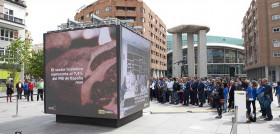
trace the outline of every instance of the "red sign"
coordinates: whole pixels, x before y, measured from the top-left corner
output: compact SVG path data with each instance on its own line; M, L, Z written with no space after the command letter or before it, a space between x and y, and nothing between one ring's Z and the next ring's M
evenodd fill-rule
M18 33L14 33L14 37L17 38L18 38Z

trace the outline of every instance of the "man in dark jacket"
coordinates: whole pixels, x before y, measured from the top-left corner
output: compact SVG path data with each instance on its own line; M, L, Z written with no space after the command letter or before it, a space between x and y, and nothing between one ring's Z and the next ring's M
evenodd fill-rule
M272 102L273 101L273 97L272 88L268 83L268 81L265 77L262 81L264 86L264 95L267 96L267 94L270 98ZM267 116L268 117L264 120L268 121L271 121L273 118L271 110L271 104L270 104L265 108L265 112Z
M232 81L230 82L229 93L229 106L228 106L231 110L234 106L234 91L236 90L236 86L234 85L234 81Z
M175 105L178 105L179 103L179 99L178 92L180 89L180 85L179 80L177 77L175 83L174 81L173 90L174 90L172 94L173 94L174 98L176 101Z
M197 96L198 92L198 81L197 83L196 78L192 78L191 86L191 90L192 94L191 95L191 99L192 105L194 105L198 106L198 100Z
M200 78L198 84L198 92L200 104L199 107L203 107L204 97L204 88L205 86L203 82L202 83L202 78Z
M22 98L23 84L19 79L19 81L16 85L17 91L17 97L18 99L22 99Z
M186 78L186 80L184 92L184 101L183 105L184 105L188 106L189 104L189 98L190 92L191 84L188 78Z

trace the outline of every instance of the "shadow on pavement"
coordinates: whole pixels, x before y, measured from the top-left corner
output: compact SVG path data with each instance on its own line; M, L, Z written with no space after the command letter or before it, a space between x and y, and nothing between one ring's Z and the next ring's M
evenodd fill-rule
M44 134L48 133L55 134L69 133L82 134L88 134L86 133L95 134L99 134L103 133L110 132L116 129L117 128L110 128L97 126L85 125L76 124L58 123L55 120L55 116L53 115L47 115L45 116L40 116L23 119L19 119L15 121L6 122L1 124L0 125L0 133L3 134L11 134L17 132L22 132L22 134L30 134L34 133L38 134L42 133Z

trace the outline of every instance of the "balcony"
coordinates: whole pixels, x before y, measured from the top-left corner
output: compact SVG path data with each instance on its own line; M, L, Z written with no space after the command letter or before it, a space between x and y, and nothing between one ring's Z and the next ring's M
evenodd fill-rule
M21 6L25 8L27 7L26 4L27 3L23 0L4 0L14 4Z
M25 25L25 21L26 20L22 19L12 16L6 14L0 13L0 19L1 19L12 22L23 25Z

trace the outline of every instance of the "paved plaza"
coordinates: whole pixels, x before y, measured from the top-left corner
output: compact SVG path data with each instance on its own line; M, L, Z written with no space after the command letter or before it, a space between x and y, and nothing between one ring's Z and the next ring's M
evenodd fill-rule
M188 107L179 105L160 104L154 101L152 102L150 107L144 110L143 117L136 120L119 128L111 128L87 125L71 124L57 123L55 120L55 115L44 114L43 110L44 106L43 101L36 101L36 99L32 102L28 102L25 100L19 100L19 113L20 117L14 117L16 108L16 101L14 96L12 102L7 103L5 98L0 98L0 134L13 134L17 131L22 131L23 134L230 134L232 123L231 119L234 113L232 112L223 114L223 119L216 119L214 118L217 114L215 110L208 107L200 108L193 106ZM256 123L246 124L238 124L238 134L275 134L280 132L280 118L278 117L280 114L280 108L276 108L276 100L272 104L274 117L273 121L267 122L262 119L258 119ZM259 111L257 116L260 116Z

